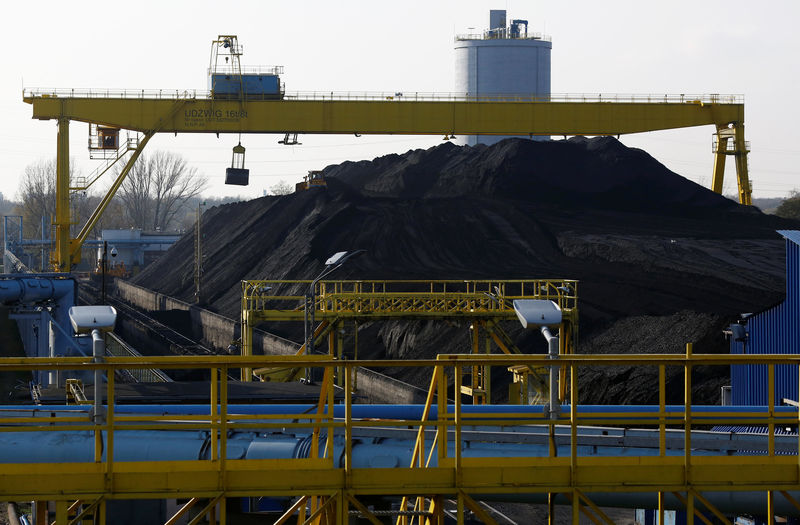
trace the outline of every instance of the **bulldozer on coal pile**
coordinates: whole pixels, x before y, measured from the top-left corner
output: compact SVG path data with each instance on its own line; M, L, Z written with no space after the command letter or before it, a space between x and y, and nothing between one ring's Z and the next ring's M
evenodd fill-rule
M295 192L305 191L315 187L321 187L323 188L327 186L325 179L321 170L310 170L307 175L303 177L303 181L296 183Z

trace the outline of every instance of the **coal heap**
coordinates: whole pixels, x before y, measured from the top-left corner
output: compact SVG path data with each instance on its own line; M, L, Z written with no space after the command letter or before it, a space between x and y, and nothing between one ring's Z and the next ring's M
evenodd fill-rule
M675 174L641 150L629 148L613 138L577 138L561 141L538 142L511 138L492 146L460 147L447 142L434 148L326 167L327 188L215 207L204 214L202 229L205 258L204 293L208 308L237 319L242 279L313 279L333 252L360 248L367 251L337 272L336 279L570 278L580 280L581 352L681 352L686 342L698 342L695 351L725 351L720 331L737 313L757 311L783 300L784 244L775 230L799 225L733 202ZM423 322L408 324L386 323L364 326L359 332L359 347L367 356L414 357L468 349L466 329L443 329ZM136 283L191 302L193 295L193 235L188 235L135 279ZM637 380L603 372L587 396L603 396L614 402L648 402L653 387L642 379L641 388L619 388L619 381L635 384ZM539 339L510 326L523 350L545 351ZM266 326L284 336L301 340L302 327ZM718 370L710 374L702 395L716 396Z

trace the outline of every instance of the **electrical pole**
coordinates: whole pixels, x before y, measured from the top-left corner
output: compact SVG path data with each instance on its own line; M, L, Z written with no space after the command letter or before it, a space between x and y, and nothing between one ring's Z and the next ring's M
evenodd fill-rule
M201 213L201 207L206 204L204 201L198 203L196 215L195 242L195 270L194 274L195 294L195 302L199 304L201 301L201 284L203 255L202 254Z

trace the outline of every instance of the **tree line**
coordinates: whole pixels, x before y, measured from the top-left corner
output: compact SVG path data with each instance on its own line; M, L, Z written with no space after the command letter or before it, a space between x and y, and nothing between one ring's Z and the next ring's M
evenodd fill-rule
M136 228L148 231L179 231L190 227L194 218L190 213L192 203L198 200L208 184L207 178L199 174L195 168L189 166L184 158L171 152L157 151L150 155L142 155L133 166L92 232L91 236L99 236L101 229L119 229ZM18 202L17 213L23 217L23 235L27 238L42 238L42 217L48 229L55 215L56 195L56 160L34 162L25 168L20 181L17 197ZM107 192L107 190L91 190L74 192L70 199L73 228L77 230L83 225ZM70 173L71 187L79 175L71 162ZM121 168L117 168L114 177L118 175ZM45 237L49 237L49 232L45 232Z
M132 167L98 222L89 234L89 238L99 238L103 229L140 229L144 231L183 232L195 226L197 205L202 202L208 207L242 200L237 197L201 197L208 186L208 179L202 175L181 156L172 152L156 151L149 155L143 153ZM7 200L0 192L0 216L22 216L23 239L52 239L56 202L56 159L36 161L27 166L21 175L15 201ZM72 191L70 197L71 234L75 237L110 189L110 183L105 187L90 188L85 191ZM283 195L294 192L294 185L282 180L268 189L264 194ZM82 176L70 162L70 187L75 187ZM46 263L38 260L38 255L27 254L33 267L45 267ZM94 257L87 248L81 259L91 261ZM114 179L120 174L121 166L113 172ZM17 224L12 224L15 236ZM0 228L0 242L4 241Z
M89 238L99 238L103 229L140 229L146 231L183 231L191 228L195 220L194 210L208 184L207 178L201 175L179 155L170 152L156 151L150 155L142 155L133 166L98 222L89 234ZM56 202L56 160L39 160L27 166L21 175L15 202L0 200L0 211L4 215L22 216L22 236L26 239L52 239ZM71 234L75 237L109 190L110 184L106 187L89 188L85 191L71 191L70 202ZM46 268L46 261L39 261L39 254L28 253L26 262L34 268ZM80 175L70 162L70 187L76 186ZM91 264L95 257L91 249L85 249L82 258ZM112 175L116 178L122 168L118 167Z

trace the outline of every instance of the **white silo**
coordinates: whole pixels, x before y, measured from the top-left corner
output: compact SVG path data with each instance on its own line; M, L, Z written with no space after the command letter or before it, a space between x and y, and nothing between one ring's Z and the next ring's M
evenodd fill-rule
M552 44L549 37L539 34L529 33L527 20L514 19L506 23L506 10L490 10L490 28L479 34L468 34L455 36L455 92L469 97L495 95L517 95L534 96L547 100L551 91L551 52ZM471 135L457 138L461 144L494 144L507 136ZM532 137L536 140L546 140L550 137Z

